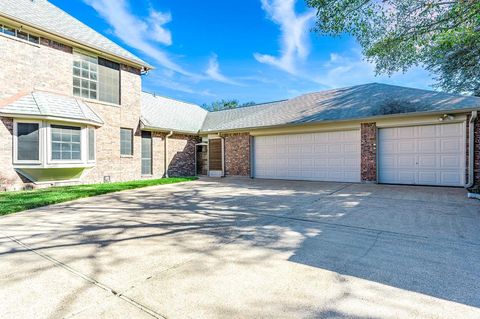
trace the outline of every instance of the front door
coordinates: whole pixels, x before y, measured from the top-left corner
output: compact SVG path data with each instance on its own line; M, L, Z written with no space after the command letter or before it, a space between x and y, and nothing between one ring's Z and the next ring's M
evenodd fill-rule
M215 139L210 139L209 142L208 158L209 168L209 176L214 177L223 177L223 142L221 138L217 138Z

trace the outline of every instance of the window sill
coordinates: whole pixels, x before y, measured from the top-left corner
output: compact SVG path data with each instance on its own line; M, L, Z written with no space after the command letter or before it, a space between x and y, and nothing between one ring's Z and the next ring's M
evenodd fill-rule
M85 102L90 103L98 104L103 105L114 107L118 107L117 108L121 107L121 104L118 104L106 102L98 100L86 98L80 96L72 95L76 98L80 99Z
M120 158L132 158L135 156L131 155L120 155Z
M153 174L149 174L151 175L141 175L141 178L153 178Z

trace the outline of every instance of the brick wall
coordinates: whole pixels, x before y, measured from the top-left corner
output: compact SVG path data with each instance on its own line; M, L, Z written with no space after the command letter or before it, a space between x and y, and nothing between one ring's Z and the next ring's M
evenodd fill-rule
M237 133L235 134L230 134L224 135L225 143L225 172L227 176L250 176L251 169L250 162L250 137L249 133Z
M377 182L377 165L376 160L377 144L376 127L376 123L361 123L361 180L365 182Z
M141 77L139 71L127 66L121 66L121 106L115 106L105 103L88 101L89 106L104 120L105 124L101 127L96 129L96 166L85 171L81 181L87 183L102 182L104 176L110 176L111 181L121 181L141 179L141 140L140 131L138 127L141 109ZM0 71L0 100L11 97L21 92L27 92L35 89L42 90L68 95L72 95L72 65L73 61L72 48L43 39L40 45L31 44L6 37L0 35L0 53L4 62ZM25 181L13 170L12 159L12 119L1 118L0 125L0 188L14 185L25 186ZM161 178L164 174L164 160L163 135L153 135L153 177ZM134 142L134 155L129 157L120 157L120 128L130 128L135 131Z
M167 145L168 145L168 173L170 177L187 176L196 176L195 167L196 167L195 158L196 144L200 142L200 140L197 136L185 135L174 135L169 137Z

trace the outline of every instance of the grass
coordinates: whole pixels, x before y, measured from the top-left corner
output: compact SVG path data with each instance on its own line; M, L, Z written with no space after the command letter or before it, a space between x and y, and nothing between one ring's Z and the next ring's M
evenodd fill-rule
M9 192L0 193L0 216L44 206L73 200L88 197L126 190L151 186L169 184L195 180L195 177L189 177L185 178L169 178L157 179L141 180L126 182L81 185L73 186L55 187L26 191Z

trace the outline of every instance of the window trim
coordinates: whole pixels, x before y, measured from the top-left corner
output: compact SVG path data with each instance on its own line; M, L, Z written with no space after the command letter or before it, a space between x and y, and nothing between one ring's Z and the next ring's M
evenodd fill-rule
M43 152L43 125L42 121L36 120L27 120L29 119L15 120L14 118L13 127L13 164L42 164ZM38 124L39 144L38 156L38 160L18 160L18 126L19 122L21 124L25 123L28 124Z
M49 122L46 127L46 137L47 135L46 141L47 163L50 164L82 164L87 163L86 158L86 149L88 149L88 144L86 147L86 126L84 125L65 123ZM80 128L80 159L70 160L62 160L52 159L52 130L51 125L64 126L75 127Z
M120 156L124 158L132 158L134 155L134 129L130 128L122 127L120 127L120 134L119 138L120 150ZM130 137L131 149L131 153L129 154L122 154L122 130L128 130L131 132Z

